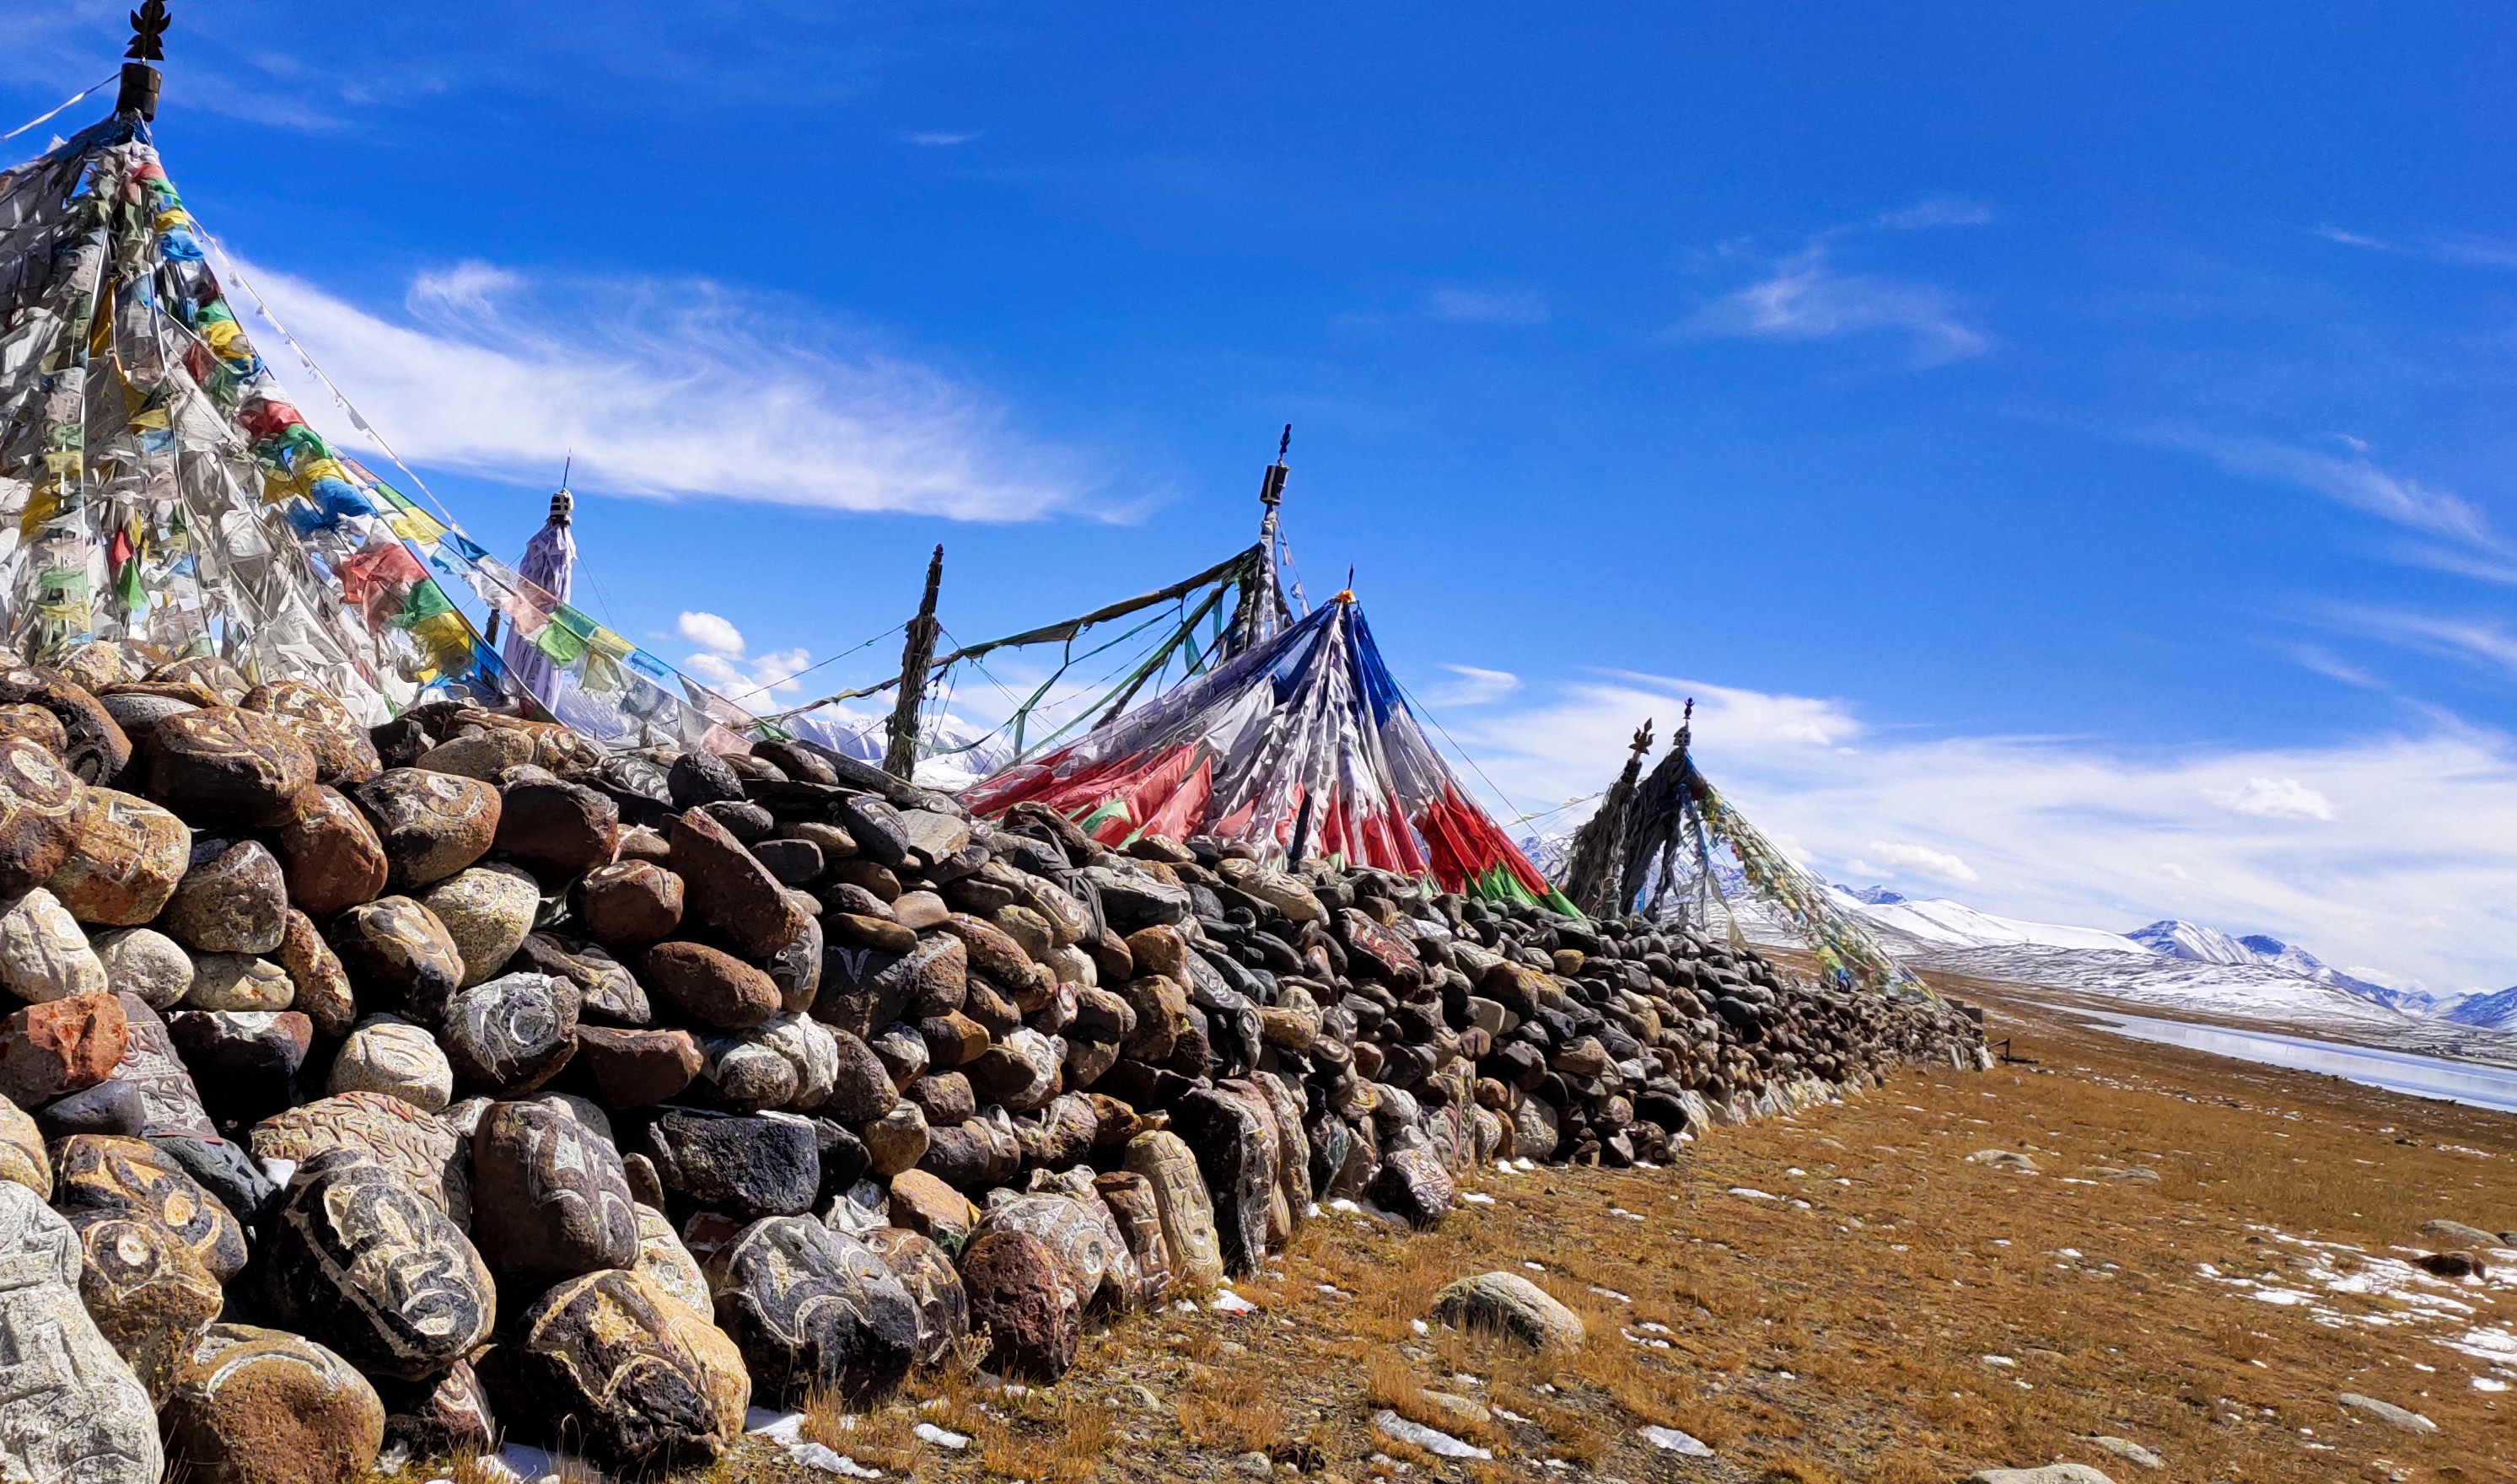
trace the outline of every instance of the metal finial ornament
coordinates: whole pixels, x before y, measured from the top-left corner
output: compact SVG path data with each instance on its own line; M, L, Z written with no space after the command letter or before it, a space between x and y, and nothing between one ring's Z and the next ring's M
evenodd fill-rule
M163 36L172 21L164 0L145 0L139 9L129 13L129 21L134 33L125 55L131 59L149 62L164 61Z
M143 123L153 121L159 97L161 73L150 64L163 61L163 35L172 22L164 0L144 0L141 8L128 14L133 32L121 69L116 115Z

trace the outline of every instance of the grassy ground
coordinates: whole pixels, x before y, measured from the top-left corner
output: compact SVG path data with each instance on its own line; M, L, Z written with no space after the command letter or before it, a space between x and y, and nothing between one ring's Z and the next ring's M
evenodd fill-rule
M861 1461L933 1479L1122 1480L1264 1477L1263 1453L1279 1478L1683 1479L1922 1484L1985 1466L2076 1460L2133 1479L2517 1478L2517 1393L2476 1389L2474 1379L2517 1381L2517 1351L2483 1359L2517 1323L2517 1286L2438 1281L2402 1266L2427 1218L2517 1227L2517 1120L2112 1038L2027 1006L1995 1004L1993 1033L2038 1063L1986 1074L1905 1073L1861 1100L1707 1137L1674 1169L1491 1174L1472 1187L1494 1197L1421 1236L1332 1213L1310 1224L1267 1277L1236 1286L1256 1313L1162 1310L1088 1336L1081 1364L1061 1386L1009 1395L959 1378L926 1381L843 1434L822 1414L812 1429ZM1582 1314L1590 1336L1578 1353L1542 1357L1416 1324L1442 1282L1494 1267L1521 1271ZM1374 1433L1371 1417L1385 1406L1492 1449L1492 1462L1441 1462ZM2441 1429L2422 1436L2356 1418L2333 1401L2348 1389L2422 1412ZM756 1442L717 1471L721 1478L812 1477ZM1644 1424L1681 1428L1717 1449L1711 1460L1681 1459L1641 1437ZM2134 1439L2165 1459L2155 1473L2099 1450L2093 1433ZM915 1437L920 1419L969 1437L959 1452ZM1992 1149L2026 1155L2034 1174L1969 1159Z

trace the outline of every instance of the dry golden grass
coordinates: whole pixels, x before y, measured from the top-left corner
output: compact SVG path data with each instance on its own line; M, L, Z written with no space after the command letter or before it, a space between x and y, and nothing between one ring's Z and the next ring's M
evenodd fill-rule
M1193 1447L1235 1453L1269 1450L1283 1435L1286 1420L1282 1409L1270 1399L1270 1379L1261 1369L1247 1366L1228 1369L1198 1369L1173 1407L1182 1437Z
M803 1437L846 1456L867 1466L889 1470L907 1470L915 1465L926 1448L914 1434L915 1417L906 1406L893 1404L859 1413L833 1393L818 1392L807 1398L801 1409L804 1420L800 1430Z

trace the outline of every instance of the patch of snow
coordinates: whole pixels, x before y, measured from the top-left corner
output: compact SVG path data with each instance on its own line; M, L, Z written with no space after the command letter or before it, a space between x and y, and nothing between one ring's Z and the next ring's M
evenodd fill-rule
M1681 1430L1654 1425L1646 1425L1640 1429L1641 1435L1656 1447L1685 1457L1707 1458L1714 1456L1714 1450L1707 1444Z
M1442 1458L1490 1461L1493 1456L1490 1450L1471 1444L1440 1430L1410 1420L1386 1408L1374 1416L1374 1426L1384 1434Z

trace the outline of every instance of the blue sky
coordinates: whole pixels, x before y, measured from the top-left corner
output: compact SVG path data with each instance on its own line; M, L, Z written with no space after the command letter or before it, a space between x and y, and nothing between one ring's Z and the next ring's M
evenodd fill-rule
M965 639L1060 615L1202 566L1247 541L1276 427L1297 424L1288 529L1311 593L1332 592L1350 563L1390 657L1520 811L1599 787L1636 719L1698 695L1706 766L1817 869L2021 914L2125 928L2163 914L2293 937L2333 961L2457 990L2517 980L2517 504L2508 471L2517 377L2517 114L2503 105L2517 22L2487 6L1520 7L648 6L365 8L178 1L159 139L185 196L340 384L483 541L519 550L573 446L589 608L679 661L772 681L898 622L933 541L948 545L945 621ZM0 110L13 125L113 67L124 5L0 3ZM882 674L870 650L771 695Z

